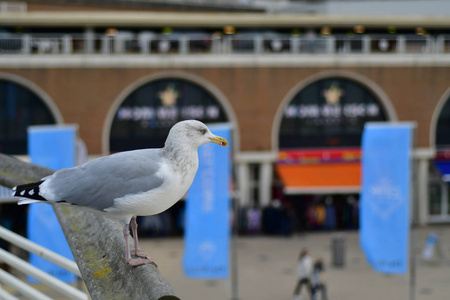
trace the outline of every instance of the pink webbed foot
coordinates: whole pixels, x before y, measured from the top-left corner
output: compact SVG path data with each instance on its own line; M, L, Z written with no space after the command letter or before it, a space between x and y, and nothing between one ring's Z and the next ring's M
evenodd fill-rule
M130 258L125 262L130 265L134 267L147 264L154 264L156 265L152 259L140 258L134 259Z
M138 257L142 258L146 260L148 260L157 267L157 265L154 261L147 253L143 252L138 249L136 250L135 251L135 255Z

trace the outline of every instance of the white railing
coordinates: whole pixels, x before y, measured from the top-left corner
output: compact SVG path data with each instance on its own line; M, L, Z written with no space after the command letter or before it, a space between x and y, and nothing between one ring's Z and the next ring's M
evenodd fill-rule
M0 261L9 265L19 271L35 278L40 282L47 285L68 298L83 300L88 299L88 296L83 292L68 284L63 282L33 266L27 262L17 257L3 249L0 249ZM63 268L79 277L82 277L76 263L31 241L0 226L0 238L25 250L33 253ZM7 272L0 269L0 282L10 286L23 295L32 299L51 299L51 298ZM0 287L0 299L17 299L12 295Z
M20 12L22 12L22 13L27 11L27 4L26 2L8 1L0 1L0 13Z
M450 35L425 36L415 35L376 35L362 34L317 36L274 34L240 34L230 35L200 34L156 34L144 32L139 34L127 33L120 33L112 36L106 35L60 34L56 35L44 34L14 34L0 33L0 54L21 54L25 55L46 54L174 54L182 55L193 54L274 54L278 53L305 54L389 54L450 54Z

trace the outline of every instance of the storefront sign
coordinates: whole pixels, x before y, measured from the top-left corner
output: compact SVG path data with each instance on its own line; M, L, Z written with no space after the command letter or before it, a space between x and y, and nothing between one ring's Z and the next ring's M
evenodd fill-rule
M316 120L310 124L312 125L331 124L336 122L331 120L334 118L343 119L348 119L368 117L378 117L380 114L380 109L378 104L373 103L367 104L361 103L341 104L337 103L335 104L325 104L321 105L317 104L302 105L304 104L294 105L296 104L290 105L286 108L284 115L287 118L297 118L305 120ZM353 121L349 121L350 124Z
M278 153L278 159L277 164L313 164L332 163L359 162L361 157L361 152L360 148L322 148L318 149L292 149L280 150Z
M213 121L218 119L220 116L220 107L216 105L205 106L197 105L181 107L174 106L168 107L161 106L159 107L145 106L124 106L119 108L116 117L118 121L129 121L138 122L143 127L149 127L149 124L156 121L171 121L180 119L194 119L209 120Z

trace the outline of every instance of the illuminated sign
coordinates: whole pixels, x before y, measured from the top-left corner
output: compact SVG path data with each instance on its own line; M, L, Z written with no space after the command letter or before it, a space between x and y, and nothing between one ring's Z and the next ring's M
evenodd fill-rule
M346 105L334 104L325 104L321 105L317 104L303 105L289 105L286 109L284 115L287 118L298 118L308 120L310 125L332 124L332 125L336 124L337 118L339 122L345 122L352 123L352 119L370 117L378 117L380 114L380 108L378 104L373 103L369 104L357 103L344 104Z

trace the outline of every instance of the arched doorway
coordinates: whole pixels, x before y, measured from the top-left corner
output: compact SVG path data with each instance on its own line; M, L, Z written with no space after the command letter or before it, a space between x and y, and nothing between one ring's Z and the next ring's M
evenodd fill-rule
M4 154L17 155L28 155L28 127L35 125L46 125L60 123L62 122L62 118L58 110L47 94L31 82L23 78L11 74L1 73L0 76L0 152ZM15 203L1 204L0 215L0 225L12 230L26 236L27 213L28 207L19 206ZM0 197L10 198L11 190L0 186Z
M438 116L435 131L435 146L439 149L450 149L450 137L449 133L450 127L450 95L448 95L444 101L444 103L441 108Z
M431 144L436 148L436 156L433 164L431 164L429 172L429 187L428 220L431 222L450 222L450 134L450 88L444 95L437 106L433 117L432 126L432 130L430 134L431 138Z
M28 126L35 125L54 124L58 122L58 118L45 102L38 94L37 92L17 82L0 77L0 152L7 154L23 155L27 154L27 130Z
M323 74L297 87L285 102L280 113L277 140L278 156L276 166L276 173L283 185L283 191L288 203L292 205L298 217L299 228L316 229L354 228L358 227L358 196L360 188L360 149L362 133L366 122L379 122L391 120L396 116L390 106L385 104L390 102L385 95L369 81L354 75L342 74Z
M195 82L176 77L166 77L150 81L138 87L125 98L115 112L110 128L109 147L110 152L114 152L144 148L162 147L169 130L177 122L188 119L196 119L208 124L230 122L230 118L226 112L224 107L216 97L208 90Z

